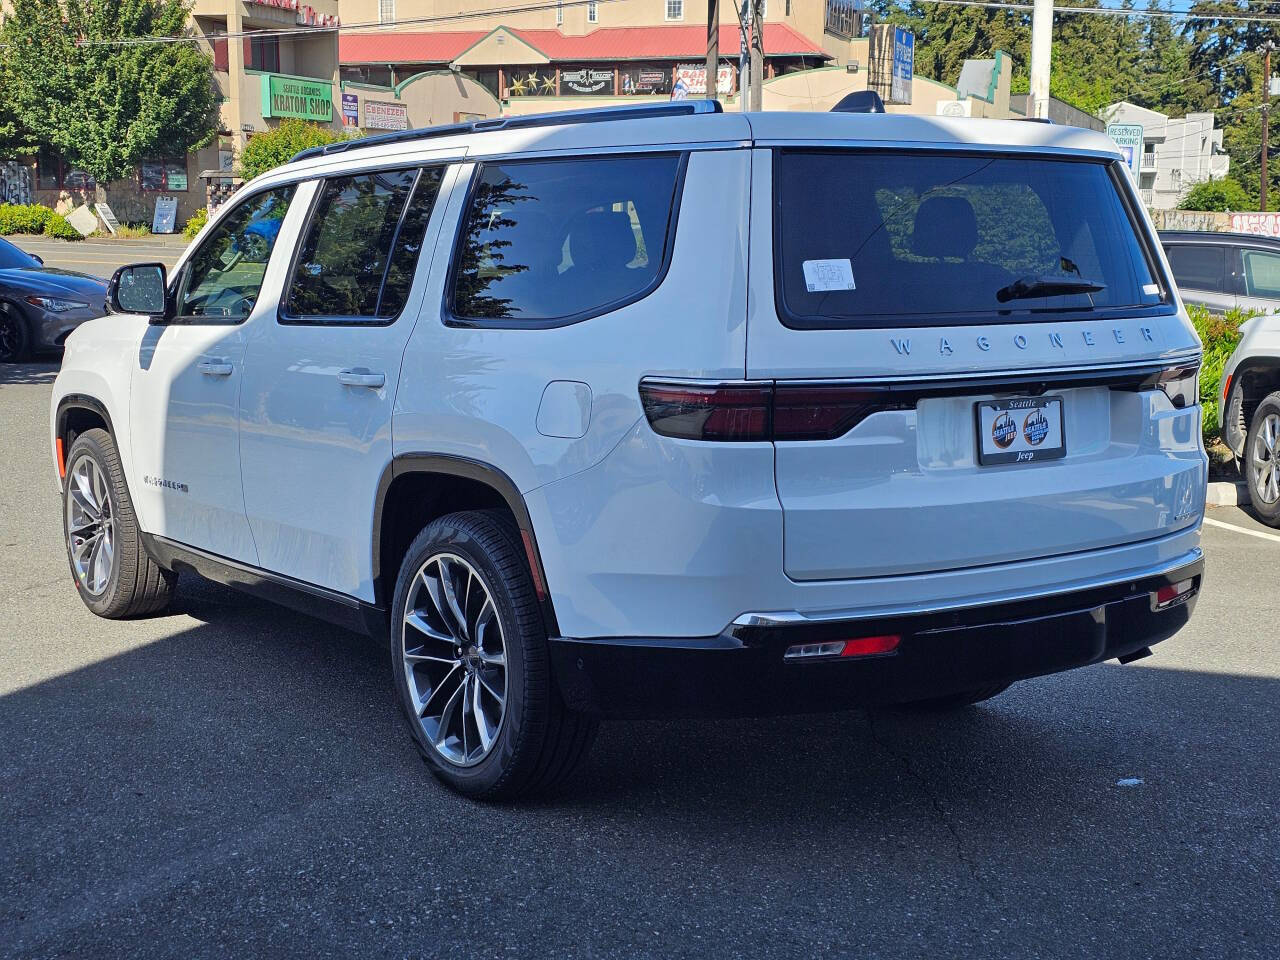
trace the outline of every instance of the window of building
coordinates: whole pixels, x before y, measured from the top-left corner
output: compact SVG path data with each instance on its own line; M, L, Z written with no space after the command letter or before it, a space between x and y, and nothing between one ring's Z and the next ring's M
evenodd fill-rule
M378 7L378 23L390 23L394 22L396 18L395 9L395 0L379 0Z
M594 23L598 22L598 3L592 0L587 5L587 19L589 23Z
M854 37L861 0L826 0L825 31L843 37Z
M249 47L247 59L247 68L254 70L266 72L280 72L280 41L278 36L261 38L249 38L247 42Z
M656 285L667 253L674 195L679 178L680 157L665 155L544 161L513 161L486 164L481 170L457 258L453 291L453 312L461 319L514 321L514 325L547 325L574 320L625 305L643 296Z
M54 151L47 148L41 148L37 155L37 188L42 190L67 189L91 189L96 187L96 180L86 171L73 167Z
M256 302L268 264L295 189L292 185L256 194L245 199L220 220L188 261L178 286L177 311L180 316L220 322L238 322L247 318Z
M392 320L400 313L408 297L423 239L440 184L440 169L385 171L326 179L298 257L286 300L282 322L315 323Z
M666 0L665 9L666 7L666 20L682 20L684 13L684 4L683 0Z
M1223 292L1226 273L1226 249L1219 245L1185 244L1173 244L1165 249L1177 286L1208 292Z
M188 190L187 164L183 158L144 161L140 164L139 171L140 186L143 191L156 192L184 192Z
M563 4L562 0L557 0L556 7L556 16L555 21L557 25L563 25Z

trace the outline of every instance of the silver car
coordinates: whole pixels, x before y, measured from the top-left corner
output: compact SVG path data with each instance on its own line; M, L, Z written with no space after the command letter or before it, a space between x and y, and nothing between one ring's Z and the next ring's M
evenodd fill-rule
M1234 308L1272 313L1280 310L1280 240L1251 234L1184 231L1160 231L1159 238L1168 259L1178 289L1185 303L1204 306L1214 313L1224 313Z
M59 349L69 334L82 323L105 313L106 283L102 279L85 274L45 266L40 258L27 253L8 241L0 238L0 362L17 362L35 353Z

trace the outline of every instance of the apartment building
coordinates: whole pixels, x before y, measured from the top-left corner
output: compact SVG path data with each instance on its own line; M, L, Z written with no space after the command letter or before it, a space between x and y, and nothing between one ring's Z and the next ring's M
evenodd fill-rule
M1143 131L1143 147L1138 178L1142 199L1152 210L1174 209L1193 185L1206 180L1225 177L1229 169L1229 159L1223 147L1223 131L1215 128L1214 112L1191 113L1182 118L1171 118L1165 114L1123 101L1104 109L1102 113L1107 123L1126 123L1142 125Z

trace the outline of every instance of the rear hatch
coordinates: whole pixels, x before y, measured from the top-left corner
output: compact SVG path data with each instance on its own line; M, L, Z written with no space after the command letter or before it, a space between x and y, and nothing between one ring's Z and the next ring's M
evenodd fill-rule
M747 378L777 384L772 409L777 488L784 512L786 572L795 580L811 580L913 574L1052 556L1154 538L1197 522L1205 470L1195 393L1196 340L1180 317L1119 164L1103 156L988 153L966 150L783 147L757 151L757 188L772 191L773 205L753 232L752 289L757 296L748 331Z

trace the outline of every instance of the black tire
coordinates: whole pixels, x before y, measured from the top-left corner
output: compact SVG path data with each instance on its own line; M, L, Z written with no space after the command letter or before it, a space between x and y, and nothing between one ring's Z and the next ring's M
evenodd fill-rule
M171 599L177 578L176 573L163 569L146 553L113 438L105 429L91 429L77 436L67 455L63 497L64 542L77 591L85 604L94 614L109 619L122 619L155 614L165 610ZM73 555L68 505L78 467L87 458L95 464L103 477L113 523L114 554L104 588L99 592L92 591L77 566Z
M498 800L552 792L570 778L586 757L599 725L596 719L567 709L551 675L548 645L518 529L510 517L499 511L471 511L447 515L432 522L413 540L401 564L392 607L390 642L396 694L420 755L436 777L459 793L476 799ZM506 706L488 754L469 767L453 762L434 746L418 716L405 662L405 616L411 588L426 564L442 553L464 559L482 579L493 601L502 635L506 665Z
M1011 683L997 683L949 695L900 704L901 707L921 711L945 711L959 709L992 699L1009 688Z
M1280 439L1273 439L1269 455L1266 437L1259 437L1270 418L1280 418L1280 390L1265 397L1254 412L1246 437L1241 466L1248 487L1252 508L1262 521L1274 527L1280 527L1280 496L1275 495L1280 482ZM1255 452L1263 455L1270 468L1269 472L1255 468ZM1272 476L1276 478L1274 486L1272 482Z
M25 320L17 309L7 304L0 303L0 363L12 363L24 361L28 358L30 350L30 337Z

